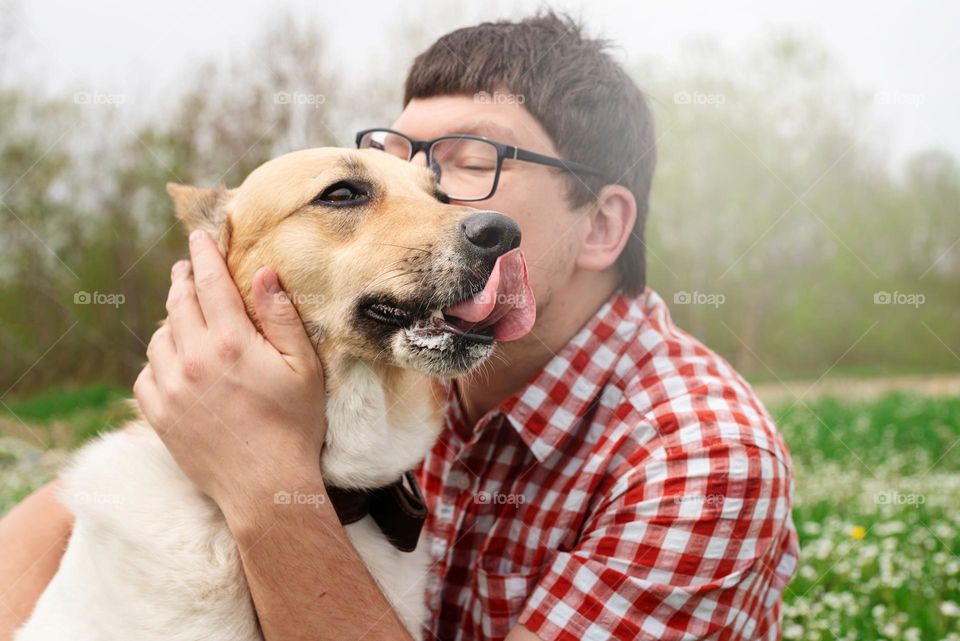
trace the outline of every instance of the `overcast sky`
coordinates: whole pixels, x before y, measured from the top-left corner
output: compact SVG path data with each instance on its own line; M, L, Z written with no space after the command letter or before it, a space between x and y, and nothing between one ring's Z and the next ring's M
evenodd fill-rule
M888 147L898 159L924 147L943 146L960 156L960 87L957 61L960 57L960 2L894 2L890 1L718 2L592 0L588 2L557 1L550 4L584 17L591 29L617 41L629 58L675 61L684 42L709 35L733 51L752 47L773 31L788 31L814 37L823 43L858 87L868 91L919 97L918 104L877 104L875 118L890 125ZM30 0L21 4L23 30L29 55L22 60L23 72L41 80L52 90L91 88L135 96L150 96L177 88L177 74L196 61L227 56L243 47L275 12L283 11L314 18L328 31L346 69L362 75L364 64L384 54L375 34L388 32L403 6L432 35L439 35L449 22L438 29L416 0L400 3L372 0L309 2L302 0L166 0L162 2ZM466 23L538 8L542 2L476 3L455 19Z

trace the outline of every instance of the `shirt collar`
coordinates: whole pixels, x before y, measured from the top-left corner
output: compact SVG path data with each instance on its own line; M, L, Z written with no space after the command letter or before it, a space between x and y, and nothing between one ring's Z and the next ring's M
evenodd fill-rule
M619 292L609 299L586 324L546 365L523 389L503 402L496 411L502 412L541 463L558 450L579 424L581 419L598 400L601 390L610 378L620 358L638 334L649 309L664 305L657 294L648 288L640 294L631 296Z

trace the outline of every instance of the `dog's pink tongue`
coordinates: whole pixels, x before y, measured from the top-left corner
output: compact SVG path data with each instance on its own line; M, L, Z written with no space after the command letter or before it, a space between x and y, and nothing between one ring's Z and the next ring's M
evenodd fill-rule
M495 263L484 289L465 302L443 310L445 314L476 324L477 328L493 327L495 339L501 341L516 340L527 334L533 326L536 318L536 307L533 293L529 285L526 265L521 250L517 248L500 256Z

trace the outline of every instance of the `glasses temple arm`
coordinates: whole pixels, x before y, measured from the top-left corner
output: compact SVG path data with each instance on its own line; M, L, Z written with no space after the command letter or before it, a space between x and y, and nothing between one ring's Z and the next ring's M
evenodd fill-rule
M567 170L576 173L587 173L606 178L605 173L599 170L584 164L574 161L561 159L543 155L514 147L507 147L508 153L512 151L511 155L513 159L521 160L555 167Z

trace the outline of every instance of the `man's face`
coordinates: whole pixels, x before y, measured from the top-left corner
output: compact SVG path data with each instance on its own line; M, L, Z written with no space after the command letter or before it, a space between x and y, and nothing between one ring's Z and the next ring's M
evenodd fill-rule
M578 218L567 199L567 184L565 175L559 170L533 163L504 159L498 186L493 196L485 200L465 203L470 206L498 211L512 217L521 226L522 238L521 246L528 264L530 283L538 303L538 324L546 317L553 294L569 280L580 245L580 239L574 225ZM391 128L415 139L430 139L449 134L470 134L484 136L496 141L554 157L559 155L548 135L534 117L519 104L493 104L477 102L470 96L442 96L411 101ZM413 162L425 163L422 152Z

